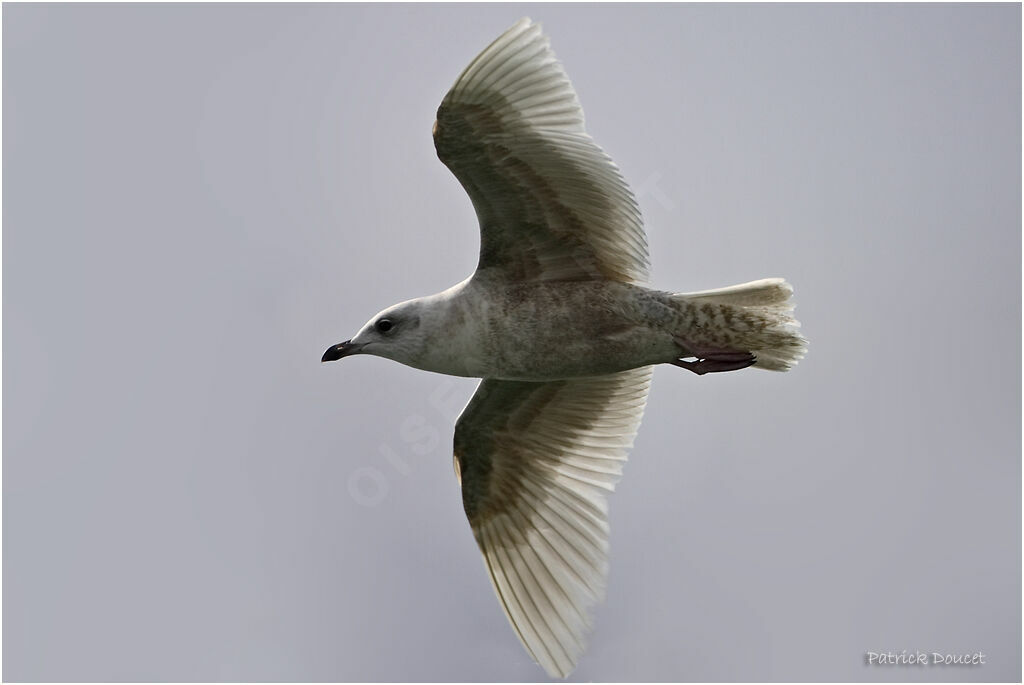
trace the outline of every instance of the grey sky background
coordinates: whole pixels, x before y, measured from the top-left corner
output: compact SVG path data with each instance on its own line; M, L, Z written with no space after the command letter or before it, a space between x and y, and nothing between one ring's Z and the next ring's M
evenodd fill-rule
M582 100L590 132L621 166L645 212L656 286L685 292L780 275L793 282L810 355L789 375L750 371L699 378L673 367L657 370L644 424L611 507L611 571L606 602L573 680L1021 680L1021 7L1003 6L491 5L3 5L3 422L3 680L543 680L501 614L462 511L450 452L453 420L476 385L367 357L321 366L320 355L388 304L445 289L474 269L479 238L471 204L433 152L430 130L439 100L470 58L522 15L542 21ZM868 667L866 651L985 652L980 667Z

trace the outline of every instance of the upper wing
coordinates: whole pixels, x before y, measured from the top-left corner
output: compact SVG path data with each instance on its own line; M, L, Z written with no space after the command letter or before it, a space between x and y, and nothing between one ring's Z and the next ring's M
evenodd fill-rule
M603 598L607 568L608 531L606 493L614 488L642 417L649 388L652 366L605 376L539 383L492 380L483 380L455 426L455 466L462 490L464 507L497 594L510 622L529 653L551 676L567 677L583 649L590 608Z
M433 132L438 157L454 174L472 199L481 227L481 247L478 269L498 270L509 280L578 280L603 278L629 282L646 282L649 270L648 249L637 202L613 162L584 131L583 113L569 79L555 57L540 26L522 18L470 63L440 104Z

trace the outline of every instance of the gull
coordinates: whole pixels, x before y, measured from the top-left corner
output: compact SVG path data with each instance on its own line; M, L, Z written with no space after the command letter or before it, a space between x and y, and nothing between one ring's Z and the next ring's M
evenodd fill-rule
M483 379L454 427L454 467L461 489L463 506L501 607L529 655L552 677L567 677L582 654L592 608L603 599L608 565L607 495L618 481L644 412L654 365L671 364L701 375L750 367L785 372L802 358L807 345L791 315L791 286L778 277L702 292L678 293L648 288L649 251L637 202L615 164L585 132L583 114L575 92L539 25L524 17L471 61L441 102L432 131L436 152L470 196L480 227L479 262L472 276L443 292L399 303L376 314L349 340L329 347L322 362L360 354L375 355L430 372Z

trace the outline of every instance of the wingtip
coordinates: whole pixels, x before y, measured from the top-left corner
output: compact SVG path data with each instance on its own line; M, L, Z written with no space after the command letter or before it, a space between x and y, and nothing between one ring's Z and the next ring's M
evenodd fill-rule
M532 31L543 36L543 28L542 24L533 20L528 16L524 16L515 23L506 33L515 32L525 33L529 31Z
M575 669L575 663L571 669L565 670L555 667L551 668L538 664L542 666L548 676L553 679L566 680Z

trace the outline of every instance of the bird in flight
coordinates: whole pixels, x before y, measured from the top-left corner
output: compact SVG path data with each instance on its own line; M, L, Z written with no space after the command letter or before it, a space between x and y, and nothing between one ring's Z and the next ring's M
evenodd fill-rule
M376 355L431 372L483 379L454 427L454 463L466 514L500 604L527 652L552 677L567 677L583 651L592 607L603 599L608 561L607 493L614 488L641 421L654 365L671 364L701 375L751 367L785 372L802 358L807 345L791 315L791 287L780 277L688 294L648 288L648 249L638 205L617 167L585 131L583 113L571 83L538 24L523 18L479 54L460 75L439 106L432 132L437 154L468 193L480 222L479 266L469 278L441 293L400 303L375 314L351 339L328 348L322 362L360 354Z

